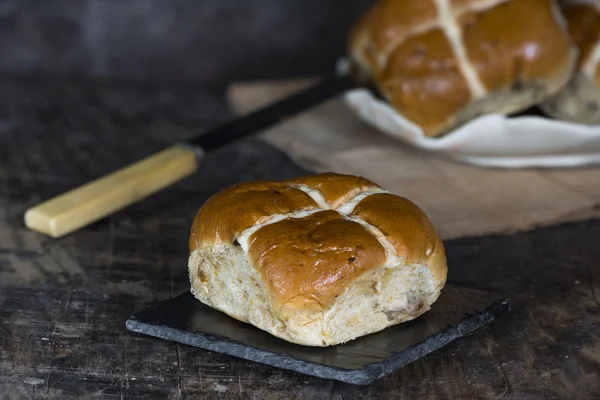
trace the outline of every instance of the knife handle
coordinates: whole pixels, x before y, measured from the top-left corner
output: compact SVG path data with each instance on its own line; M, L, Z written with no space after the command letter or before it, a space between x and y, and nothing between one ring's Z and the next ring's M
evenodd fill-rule
M175 145L145 158L133 164L46 201L27 210L24 217L26 228L57 238L65 235L107 216L160 190L180 180L197 171L199 167L198 150L180 145Z

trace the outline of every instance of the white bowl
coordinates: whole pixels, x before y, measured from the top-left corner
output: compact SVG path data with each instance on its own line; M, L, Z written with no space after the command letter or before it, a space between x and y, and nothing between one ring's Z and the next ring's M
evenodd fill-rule
M440 138L426 137L418 126L401 116L387 103L377 98L367 89L355 89L345 93L344 98L346 102L359 116L363 120L389 136L401 140L419 148L438 153L442 153L460 161L476 165L506 168L541 167L572 167L600 163L600 126L589 126L534 116L507 117L499 114L486 115L475 119Z

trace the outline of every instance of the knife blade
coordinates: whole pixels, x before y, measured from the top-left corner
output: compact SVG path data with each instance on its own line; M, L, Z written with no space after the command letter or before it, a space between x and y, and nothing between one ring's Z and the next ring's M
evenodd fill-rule
M208 153L265 129L357 86L357 81L350 73L336 73L325 77L316 84L260 109L216 127L183 142L175 144L128 166L104 176L36 205L25 212L24 221L27 228L55 238L61 237L108 216L179 181L197 171L203 157Z

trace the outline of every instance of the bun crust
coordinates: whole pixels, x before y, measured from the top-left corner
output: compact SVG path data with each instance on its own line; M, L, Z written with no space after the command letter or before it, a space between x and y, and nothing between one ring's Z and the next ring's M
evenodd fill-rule
M511 113L525 109L556 93L565 85L574 67L576 52L566 31L565 24L554 0L379 0L356 24L350 36L349 45L350 54L366 75L371 76L384 96L401 115L419 126L427 136L439 136L477 116L489 113Z
M557 95L545 102L541 107L547 114L558 119L585 124L600 124L600 0L571 0L563 3L563 12L568 24L569 33L579 50L579 54L576 71L573 77L566 87Z
M409 200L389 193L374 183L360 177L328 173L279 182L255 182L238 184L211 197L198 212L191 228L189 269L192 291L199 300L240 320L254 325L290 342L313 346L325 346L342 343L416 317L427 311L438 296L446 280L447 268L443 244L425 214Z

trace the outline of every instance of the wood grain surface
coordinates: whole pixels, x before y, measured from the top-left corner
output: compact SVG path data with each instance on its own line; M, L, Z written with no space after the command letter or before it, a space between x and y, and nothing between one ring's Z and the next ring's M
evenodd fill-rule
M0 79L0 399L136 398L153 399L207 398L258 399L392 398L443 399L547 398L600 399L600 220L556 226L513 235L460 239L446 242L451 280L509 290L515 302L513 311L489 326L366 388L323 380L126 332L125 319L153 300L170 298L189 289L186 266L188 228L198 207L213 193L240 180L288 178L304 173L286 157L258 141L244 141L210 156L197 174L110 217L58 240L25 229L22 213L34 204L141 158L228 116L220 92L206 87L181 86L167 88L103 83Z

